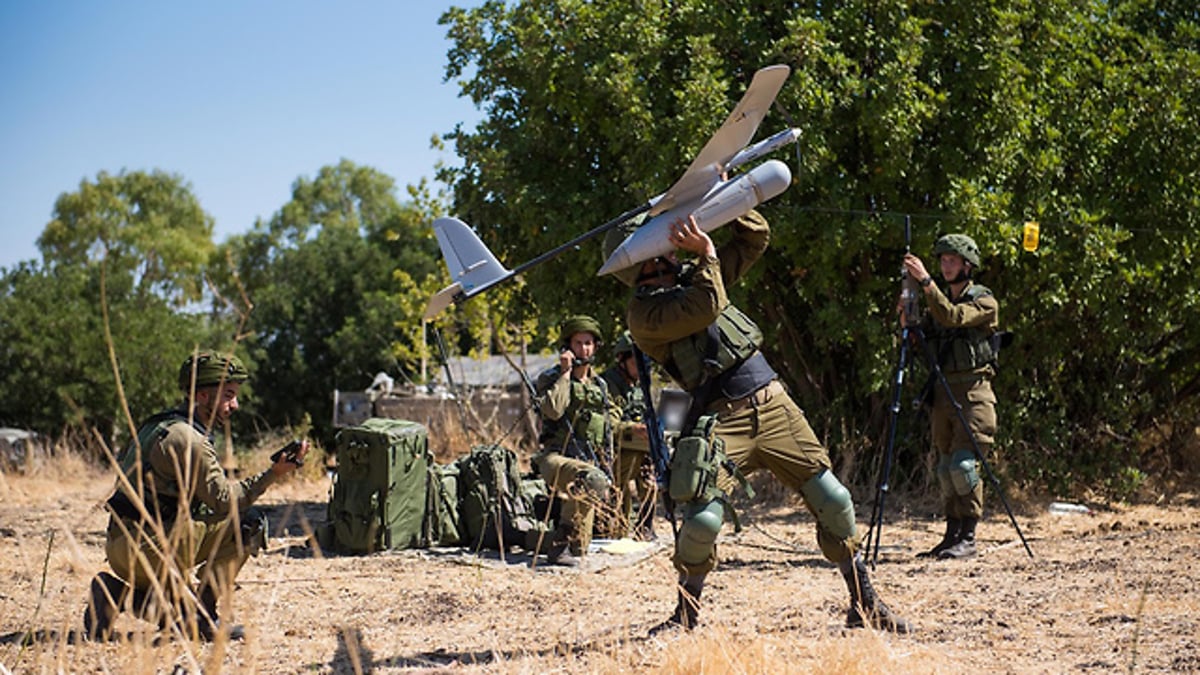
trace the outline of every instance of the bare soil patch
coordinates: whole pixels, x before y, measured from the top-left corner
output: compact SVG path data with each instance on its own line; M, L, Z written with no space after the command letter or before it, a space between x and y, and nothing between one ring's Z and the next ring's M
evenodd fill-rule
M676 601L668 546L634 565L575 572L528 566L520 556L500 561L417 551L391 552L364 557L321 557L304 545L305 523L322 521L328 485L323 479L297 480L269 491L264 503L271 511L273 546L243 570L235 603L223 613L248 629L244 643L202 645L158 636L153 626L122 616L116 641L95 645L78 640L87 583L103 566L105 515L100 505L114 484L110 475L78 466L59 467L30 476L0 475L0 672L392 672L405 670L515 672L808 672L853 673L1003 672L1019 673L1199 671L1200 667L1200 498L1187 493L1155 506L1104 506L1092 515L1051 515L1042 506L1024 505L1018 519L1037 557L1029 560L1003 512L993 511L980 527L980 556L968 562L929 562L913 557L940 539L941 523L928 515L899 513L886 524L875 584L886 601L918 626L915 635L902 636L841 628L848 597L840 576L816 548L810 516L790 503L743 508L744 531L736 535L728 527L720 542L721 566L710 578L698 630L649 635L647 630L669 615ZM670 537L666 521L658 522L660 536Z

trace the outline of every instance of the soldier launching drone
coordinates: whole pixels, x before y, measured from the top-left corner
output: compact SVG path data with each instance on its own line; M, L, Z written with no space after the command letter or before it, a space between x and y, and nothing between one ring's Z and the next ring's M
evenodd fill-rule
M664 193L509 271L464 222L453 218L440 218L432 223L453 281L430 299L424 318L431 319L453 302L461 302L594 237L604 234L605 262L598 274L612 274L636 289L628 307L627 324L638 348L663 366L692 397L693 404L670 459L669 485L663 485L668 459L659 438L661 429L649 405L647 411L652 461L668 500L683 506L683 522L677 532L673 561L679 573L679 601L674 614L664 625L694 626L698 616L698 601L707 575L717 563L715 540L726 519L735 517L727 502L727 487L744 473L764 467L801 496L817 521L817 537L822 553L841 570L852 598L845 623L852 627L869 625L897 632L911 631L910 623L890 610L877 596L860 555L853 505L848 491L833 474L829 456L759 350L761 334L756 324L729 302L727 290L763 253L770 237L767 222L753 208L783 192L791 182L790 169L779 160L769 160L735 176L730 172L798 139L801 130L792 127L754 144L749 144L791 70L777 64L757 70L744 96L677 181ZM717 250L707 232L732 222L733 240ZM679 248L698 256L693 264L680 265L673 250ZM640 379L647 385L648 373L644 359L639 358Z
M829 455L759 349L761 333L755 323L728 300L727 287L741 278L766 249L769 238L768 222L753 210L730 225L734 237L719 249L692 218L674 223L668 236L671 246L697 255L694 263L680 264L673 252L615 272L616 277L636 290L628 303L627 323L639 349L664 367L672 377L694 400L671 461L670 496L683 507L683 521L677 534L673 562L680 575L676 611L665 624L692 628L698 619L699 601L708 573L717 565L716 539L725 520L732 516L726 489L738 475L765 468L801 497L816 520L817 541L824 556L839 567L851 598L846 620L847 627L870 626L896 632L909 632L912 625L880 600L870 581L865 563L859 554L854 508L849 492L832 472ZM635 219L610 232L605 241L606 258L640 223Z

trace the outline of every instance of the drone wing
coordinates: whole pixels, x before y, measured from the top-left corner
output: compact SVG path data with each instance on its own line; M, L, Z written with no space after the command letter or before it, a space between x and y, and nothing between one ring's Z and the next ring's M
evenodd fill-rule
M740 101L721 126L708 141L680 179L655 202L650 212L651 216L664 212L679 204L685 204L706 194L720 179L729 161L749 144L789 74L791 69L785 65L773 65L758 70L753 77L750 85Z

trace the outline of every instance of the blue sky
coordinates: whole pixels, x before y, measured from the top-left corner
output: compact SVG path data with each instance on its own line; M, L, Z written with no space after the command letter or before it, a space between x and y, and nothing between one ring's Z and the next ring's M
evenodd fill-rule
M449 41L436 19L450 6L476 7L480 0L367 2L150 2L73 0L68 2L0 2L0 199L0 268L40 257L35 241L51 217L55 199L98 173L159 169L183 176L215 223L215 241L250 230L256 217L268 218L289 199L291 183L343 158L375 168L395 179L401 200L404 186L433 176L435 162L458 163L452 151L432 151L430 137L451 131L460 121L470 128L482 117L454 82L443 83Z

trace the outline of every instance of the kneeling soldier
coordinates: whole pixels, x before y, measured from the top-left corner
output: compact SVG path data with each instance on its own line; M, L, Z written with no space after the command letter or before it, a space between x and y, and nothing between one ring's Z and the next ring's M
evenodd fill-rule
M559 522L548 543L547 558L551 564L576 566L591 542L596 506L607 501L612 486L607 467L608 445L612 427L619 414L609 396L604 381L595 374L591 365L600 343L601 330L597 322L589 316L579 315L566 318L560 328L560 363L541 373L536 382L537 395L542 399L540 406L542 429L539 439L543 449L532 458L532 463L563 504Z
M124 608L163 627L176 623L190 637L212 640L221 627L217 617L217 598L231 592L237 575L251 554L266 546L266 519L250 506L278 478L295 470L309 450L307 440L279 455L273 465L257 475L235 482L227 481L209 432L215 425L223 425L238 408L238 391L249 375L237 356L204 351L189 357L180 367L178 383L184 394L183 406L154 415L141 426L135 439L118 457L121 472L114 495L107 502L112 513L107 530L106 554L113 573L101 572L91 582L89 602L84 614L85 634L92 639L108 639L115 616ZM241 637L239 628L228 631L231 638Z

